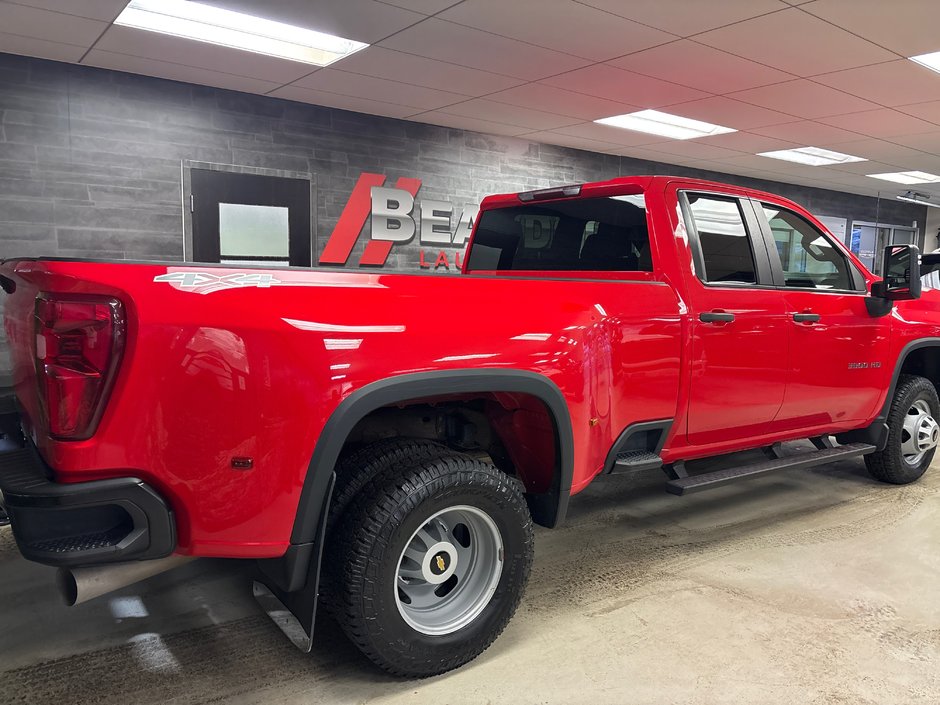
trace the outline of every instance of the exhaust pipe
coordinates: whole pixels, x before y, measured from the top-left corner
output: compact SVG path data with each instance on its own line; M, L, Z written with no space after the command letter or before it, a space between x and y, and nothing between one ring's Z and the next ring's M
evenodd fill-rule
M192 560L192 557L173 555L166 558L135 562L117 563L109 565L58 570L56 581L60 593L67 607L77 605L136 583L184 564Z

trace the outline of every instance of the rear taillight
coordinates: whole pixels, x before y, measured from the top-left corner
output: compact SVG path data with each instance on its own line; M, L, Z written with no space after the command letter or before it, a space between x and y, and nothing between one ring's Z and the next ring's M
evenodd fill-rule
M39 397L51 437L68 440L87 439L94 433L112 385L123 349L126 324L123 305L116 299L104 297L78 297L41 293L36 299L35 320L36 342L36 366Z

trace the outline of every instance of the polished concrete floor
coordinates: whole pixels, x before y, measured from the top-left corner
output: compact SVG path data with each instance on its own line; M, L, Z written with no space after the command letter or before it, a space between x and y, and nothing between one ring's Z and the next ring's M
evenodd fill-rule
M424 681L401 681L382 674L347 643L334 625L322 619L312 655L296 651L250 599L246 568L234 562L201 561L75 609L60 605L53 587L54 571L19 559L7 528L0 530L0 703L13 703L586 703L815 704L850 705L940 702L940 466L912 487L887 487L870 481L860 460L815 469L782 473L684 498L664 494L661 473L599 481L573 501L567 523L557 531L538 530L536 564L524 603L504 635L479 659L456 672Z

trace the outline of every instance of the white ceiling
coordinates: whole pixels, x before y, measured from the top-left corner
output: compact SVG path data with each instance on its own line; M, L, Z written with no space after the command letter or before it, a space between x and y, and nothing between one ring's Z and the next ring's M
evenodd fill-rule
M0 51L150 75L375 114L737 174L874 195L896 193L908 188L867 178L866 173L914 170L940 173L940 75L908 61L905 57L940 50L940 0L454 0L202 0L207 3L336 34L373 45L325 69L112 25L127 0L0 0ZM675 141L595 124L594 119L646 108L653 108L738 129L736 133L685 141ZM756 152L803 146L830 148L872 160L835 167L809 167L756 156ZM915 187L917 191L940 195L940 185Z

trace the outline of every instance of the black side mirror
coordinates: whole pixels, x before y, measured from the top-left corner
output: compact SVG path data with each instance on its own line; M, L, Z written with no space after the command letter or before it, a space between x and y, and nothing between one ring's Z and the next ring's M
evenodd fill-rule
M872 295L881 298L892 301L901 300L912 300L920 297L921 291L920 256L919 249L913 245L890 245L884 249L883 268L883 280L872 283Z

